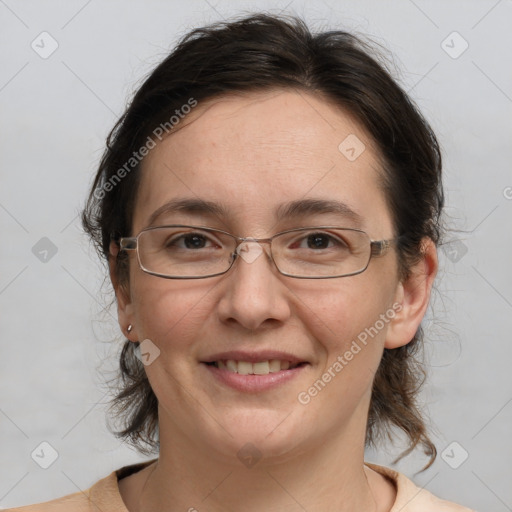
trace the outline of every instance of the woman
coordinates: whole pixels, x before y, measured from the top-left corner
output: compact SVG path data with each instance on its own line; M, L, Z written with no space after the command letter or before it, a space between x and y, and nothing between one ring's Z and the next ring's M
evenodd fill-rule
M21 510L196 511L244 510L249 511L461 511L470 509L436 498L391 469L364 462L364 447L398 426L409 438L409 451L421 446L432 463L437 453L414 401L423 375L412 357L422 338L420 328L438 266L436 253L443 202L440 153L434 134L410 101L361 41L342 31L312 35L300 20L257 15L192 31L149 76L112 132L83 216L84 227L108 262L117 300L120 327L127 339L121 355L122 387L114 407L126 423L119 435L145 453L158 450L158 459L118 470L83 492Z

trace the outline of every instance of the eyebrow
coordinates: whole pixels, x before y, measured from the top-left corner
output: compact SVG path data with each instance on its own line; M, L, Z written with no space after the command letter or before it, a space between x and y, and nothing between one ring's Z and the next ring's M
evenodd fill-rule
M275 216L277 221L281 221L299 217L304 217L308 215L329 214L335 214L343 217L351 222L358 227L363 226L363 218L345 203L335 200L308 198L293 201L281 204L275 210ZM157 219L165 214L179 212L183 212L187 214L224 218L228 217L228 209L220 203L205 200L197 198L176 198L167 202L152 213L149 218L148 225L152 226Z

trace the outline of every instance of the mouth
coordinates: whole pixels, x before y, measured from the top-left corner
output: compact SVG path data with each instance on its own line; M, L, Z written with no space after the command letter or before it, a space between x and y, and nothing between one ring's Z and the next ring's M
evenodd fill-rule
M296 368L308 364L305 362L295 362L287 360L277 359L270 359L254 362L230 359L220 359L220 360L204 363L206 364L225 371L242 375L266 375Z
M214 354L201 362L211 379L222 387L226 386L241 392L255 393L269 391L292 381L305 371L310 362L291 354L272 350L254 352L242 350Z

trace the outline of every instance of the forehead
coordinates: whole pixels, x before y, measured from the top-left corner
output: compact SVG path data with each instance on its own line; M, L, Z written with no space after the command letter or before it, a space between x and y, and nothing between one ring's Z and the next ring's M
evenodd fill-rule
M266 223L282 203L310 198L341 201L354 211L372 208L376 214L385 215L384 197L378 185L379 164L378 156L371 139L355 118L324 98L301 91L278 90L217 98L198 105L181 123L176 132L162 139L143 161L142 175L134 219L134 230L145 228L152 213L170 200L183 197L222 203L223 210L233 215L233 222Z

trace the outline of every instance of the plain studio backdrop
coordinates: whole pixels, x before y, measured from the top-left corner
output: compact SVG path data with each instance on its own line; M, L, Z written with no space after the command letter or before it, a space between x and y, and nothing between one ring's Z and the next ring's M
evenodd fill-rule
M78 215L104 147L106 136L142 79L189 29L239 14L262 10L302 15L313 29L343 28L368 35L395 55L396 76L420 107L438 135L443 149L448 225L452 230L440 252L441 268L431 309L424 322L429 380L421 394L440 456L429 470L416 475L427 459L416 451L396 467L435 494L482 511L512 511L512 391L510 365L512 358L512 226L512 66L512 2L508 0L289 1L227 1L223 0L157 1L0 1L0 6L0 158L1 164L0 219L1 232L0 309L1 348L0 367L0 508L38 502L82 490L120 466L146 460L114 437L105 426L105 410L109 397L105 379L112 378L122 341L108 286L102 285L105 271L81 230ZM400 448L389 445L366 454L369 461L390 465ZM45 462L36 456L44 451Z

